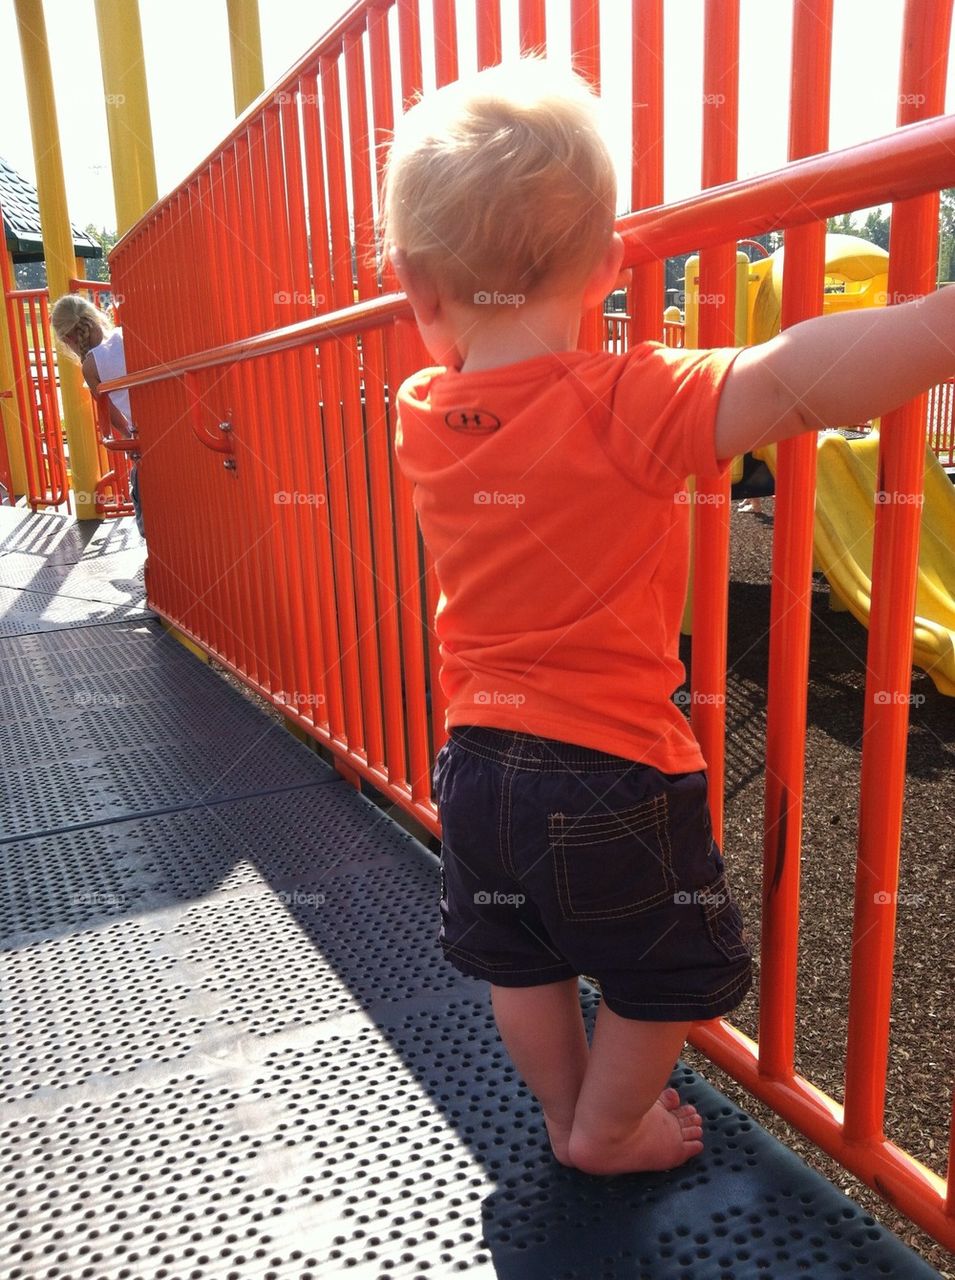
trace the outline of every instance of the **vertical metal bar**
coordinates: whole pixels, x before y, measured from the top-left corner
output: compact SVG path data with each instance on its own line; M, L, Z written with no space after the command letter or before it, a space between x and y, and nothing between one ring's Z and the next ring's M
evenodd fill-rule
M392 492L393 438L396 383L386 341L394 326L388 325L384 334L377 334L373 355L366 357L365 382L373 510L376 514L375 562L378 579L385 725L385 745L389 780L399 782L407 777L407 762L399 622L399 602L394 538L395 520ZM372 9L369 16L369 33L375 148L375 178L380 199L384 162L384 143L393 129L393 106L388 28L382 10ZM397 287L390 265L381 262L382 285L392 292Z
M66 501L69 511L69 492L66 461L63 444L63 428L57 394L57 379L55 362L56 352L50 323L47 291L42 291L38 296L45 369L45 379L51 414L47 431L47 446L51 453L51 478L55 483L54 491L58 505Z
M520 0L519 14L520 32L520 48L522 55L533 53L546 53L546 0Z
M324 681L329 739L344 741L345 732L343 683L338 629L332 530L329 502L330 484L327 472L326 427L330 403L338 404L337 367L333 359L321 364L321 346L309 352L315 363L318 385L313 405L318 405L314 436L310 446L322 478L322 490L326 499L317 510L317 545L320 585L320 620L325 664ZM318 77L311 75L303 79L303 123L312 270L317 303L321 311L333 308L328 217L325 200L324 162L320 134Z
M599 94L601 86L599 22L598 0L571 0L571 47L572 63L575 69L588 80L595 93ZM578 339L578 348L593 351L602 350L605 339L603 313L603 299L583 314Z
M418 6L418 0L396 0L398 22L401 80L402 108L406 111L414 98L423 89L420 25Z
M436 88L458 79L458 57L455 0L433 0L433 19L435 66Z
M348 746L357 751L365 744L362 723L355 589L349 526L348 481L345 433L349 408L342 398L358 378L352 338L345 343L323 343L320 356L325 404L327 463L331 483L332 523L335 534L334 559L339 608L338 616L344 683L344 707ZM329 196L333 270L332 295L336 308L348 305L352 302L351 261L338 64L334 56L321 58L321 79L325 154Z
M663 0L632 0L632 135L631 206L634 210L651 207L663 203L664 183L664 102L663 49L664 35ZM631 345L648 340L660 340L664 299L665 263L661 259L635 268L629 293L631 317L629 339Z
M216 456L211 467L213 474L209 495L214 521L213 534L217 576L223 601L222 614L217 620L220 627L222 654L233 667L243 671L248 669L245 616L248 611L248 598L245 580L248 564L232 555L232 531L241 526L241 510L236 500L237 477L234 473L218 474L225 460ZM221 185L221 157L216 157L197 180L197 210L205 246L209 277L220 282L220 302L215 321L218 342L227 342L233 322L231 298L232 285L228 272L228 259L223 240L226 224L214 216L217 185ZM231 407L231 390L239 381L228 369L219 369L208 394L215 397L219 420Z
M571 0L571 46L572 62L575 69L589 80L595 91L599 92L601 83L599 11L597 0Z
M778 443L777 454L769 651L760 986L759 1069L765 1075L786 1078L794 1071L804 756L808 678L817 439L813 432ZM832 0L795 0L791 70L789 157L791 161L828 150L832 25ZM781 323L783 328L822 313L826 224L791 227L786 234Z
M295 555L294 505L298 482L293 469L289 446L287 393L280 355L255 362L260 366L264 392L262 403L268 405L273 428L267 433L257 430L259 463L254 467L264 514L271 502L273 517L264 517L270 531L259 546L270 555L277 588L277 624L282 690L298 698L306 693L307 669L302 603L298 586L300 571ZM277 243L286 235L283 184L275 169L277 145L277 107L272 105L250 124L249 135L253 180L254 242L261 250L268 244L277 257ZM274 325L284 284L274 258L269 271L261 269L255 274L259 285L256 323L260 332ZM285 491L292 500L282 503L276 496Z
M264 363L271 383L270 396L277 412L278 424L273 443L280 489L285 482L293 499L278 514L275 530L287 568L289 589L286 607L289 624L291 671L298 697L294 710L300 716L309 705L307 700L311 693L311 645L301 587L306 571L302 556L304 538L301 533L302 517L307 516L309 491L303 489L302 461L296 442L300 434L293 410L292 379L287 375L297 356L281 354L267 359ZM270 236L279 289L273 293L273 324L284 324L296 317L287 209L287 189L285 180L279 116L280 105L271 106L262 113L264 158L268 198L257 202L259 236ZM279 301L283 295L292 300L284 304Z
M382 404L372 391L380 386L383 393L381 336L378 331L366 330L361 337L363 403L346 401L346 427L354 442L349 449L352 542L357 564L357 597L364 693L363 715L369 764L385 763L387 759L383 729L381 648L385 638L381 632L382 614L376 606L372 524L377 532L388 509L369 508L369 486L380 493L384 479L380 447L383 435ZM357 274L360 297L371 297L376 292L374 258L375 248L372 191L372 164L370 154L362 36L355 30L345 39L345 55ZM400 680L396 666L389 670L385 702L400 699Z
M296 455L296 470L301 477L310 500L299 513L302 546L304 607L309 647L308 682L310 719L315 726L326 721L327 705L324 672L326 663L320 619L319 591L320 585L317 545L318 506L326 506L324 477L315 454L311 428L316 418L320 395L314 348L304 347L286 357L297 371L291 381L290 406L293 416L292 444ZM293 100L281 107L282 132L289 221L288 264L293 291L292 310L296 319L303 319L314 313L311 290L298 108Z
M425 624L422 608L419 562L419 536L414 513L412 486L398 466L393 468L395 526L397 551L401 630L408 747L408 772L412 802L431 801L430 767L431 755L429 746L425 700L424 658ZM416 328L406 322L400 322L388 331L390 384L397 388L406 377L427 362ZM432 699L436 697L436 687L432 687Z
M271 537L264 537L251 544L246 551L262 584L265 629L261 640L271 692L276 692L274 679L283 691L292 675L284 639L279 633L283 597L288 591L288 581L276 571L282 566L271 563L274 554ZM254 126L253 120L248 129L235 141L236 164L229 183L230 197L237 214L239 237L247 245L260 247L261 241L256 219L254 191L258 189L260 202L266 195L260 162L255 161L251 136ZM249 427L256 461L249 468L248 493L261 512L275 507L274 495L282 483L267 452L267 447L261 430L259 416L251 413ZM242 332L249 334L260 331L265 307L255 288L239 291L235 298ZM255 361L251 370L253 390L247 404L271 407L268 372L261 361ZM253 283L265 284L265 273L261 269L253 275Z
M887 500L876 502L863 742L845 1089L845 1137L850 1142L881 1135L884 1110L901 831L904 794L918 554L924 485L925 405L924 394L884 417L880 434L877 491ZM952 6L944 0L907 0L902 41L898 122L900 126L943 113ZM939 197L935 194L893 203L888 291L890 304L935 289Z
M369 12L368 30L371 70L372 107L374 124L373 147L376 189L379 195L379 204L387 150L394 124L393 93L391 69L391 54L387 16L384 10L375 7Z
M500 63L502 55L502 34L500 0L476 0L476 23L478 71Z
M693 505L694 579L692 665L692 693L705 693L706 697L694 697L691 707L691 722L707 763L713 835L718 844L722 842L725 701L728 609L730 482L727 474L722 480L696 476L697 494L711 499ZM738 112L739 0L708 0L705 7L702 184L704 188L735 180ZM700 342L703 347L726 346L734 344L736 240L700 254L700 296L718 299L717 304L700 306Z

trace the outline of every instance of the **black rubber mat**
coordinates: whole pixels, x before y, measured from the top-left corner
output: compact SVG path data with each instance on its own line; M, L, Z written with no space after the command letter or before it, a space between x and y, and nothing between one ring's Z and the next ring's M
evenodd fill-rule
M345 1276L374 1280L440 1280L460 1273L504 1280L788 1280L792 1277L920 1280L937 1274L690 1070L678 1064L672 1080L704 1116L706 1151L672 1173L595 1179L558 1165L549 1153L540 1111L502 1050L483 983L463 978L442 960L438 942L438 860L294 738L151 623L0 638L6 841L0 848L0 985L7 1052L0 1067L4 1277L62 1280L292 1280ZM582 980L581 999L591 1025L599 997Z

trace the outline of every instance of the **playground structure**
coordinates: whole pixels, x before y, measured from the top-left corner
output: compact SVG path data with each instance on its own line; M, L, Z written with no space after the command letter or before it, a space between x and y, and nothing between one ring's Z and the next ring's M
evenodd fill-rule
M459 74L453 0L433 0L433 47L423 41L417 0L361 0L273 88L249 104L229 136L180 186L157 202L148 180L129 188L110 274L122 305L129 386L143 453L142 489L150 542L148 600L174 634L227 668L333 755L338 773L357 787L364 779L434 834L439 830L431 792L431 763L445 736L436 640L428 624L439 594L431 563L421 573L411 494L391 462L391 388L427 360L395 281L370 267L382 148L396 114L424 84L423 60L432 56L438 85ZM876 503L864 593L838 580L839 547L825 563L849 608L864 594L869 631L849 1025L843 1102L828 1096L794 1069L806 682L815 500L831 511L837 465L810 435L782 443L771 458L777 486L766 770L765 856L758 1043L724 1021L697 1024L690 1039L716 1063L937 1239L954 1242L952 1185L896 1146L882 1130L915 616L941 620L952 595L940 566L951 552L941 525L934 577L918 578L921 515L944 510L934 468L926 471L925 397L889 415L857 455L897 500ZM787 326L824 309L825 217L892 200L894 244L883 288L889 300L935 287L938 190L955 184L955 118L942 116L952 5L935 1L907 3L896 133L830 156L827 152L832 0L799 0L795 5L789 167L737 183L739 9L731 0L707 0L703 99L703 192L676 205L663 206L663 16L661 0L633 0L634 157L629 214L619 221L631 271L628 342L661 338L664 257L700 250L699 344L732 346L738 334L737 240L773 229L786 232L785 261L756 266L760 287L742 310L768 325L764 281L783 281L779 320ZM714 837L722 842L729 505L729 479L696 488L692 722L709 765ZM132 171L148 174L148 113L128 3L98 0L104 78L140 116L136 138L110 117L118 191ZM78 515L92 517L102 469L90 418L66 382L63 399ZM600 85L599 5L573 0L571 40L575 64ZM19 0L29 84L44 82L42 6ZM478 64L500 60L505 16L498 2L477 5ZM546 46L543 0L520 0L520 47ZM82 286L61 247L49 275L52 294ZM234 237L258 246L254 270L234 270ZM592 314L582 328L582 345L603 342L602 317ZM50 226L65 214L37 181ZM33 120L38 153L59 154ZM248 59L251 43L237 39L233 56ZM847 517L862 521L862 496Z

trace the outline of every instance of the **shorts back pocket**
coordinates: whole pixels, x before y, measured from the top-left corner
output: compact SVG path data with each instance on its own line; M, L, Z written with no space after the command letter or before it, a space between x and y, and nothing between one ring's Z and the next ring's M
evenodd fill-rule
M730 961L739 960L752 955L746 941L742 916L723 873L718 876L707 888L696 891L695 898L702 905L708 935L715 947Z
M574 814L556 811L547 815L549 845L552 851L555 883L562 914L567 921L596 922L627 918L674 900L677 883L672 866L667 795L662 792L638 804L617 811Z

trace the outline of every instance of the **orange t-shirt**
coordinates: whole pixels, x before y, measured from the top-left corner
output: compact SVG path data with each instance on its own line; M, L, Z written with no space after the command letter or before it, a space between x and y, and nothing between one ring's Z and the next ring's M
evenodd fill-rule
M425 544L433 557L440 593L435 619L441 662L440 683L448 699L445 726L473 724L516 730L607 751L675 774L706 766L688 721L670 697L686 676L678 648L689 563L689 513L685 477L723 473L731 462L714 456L714 426L721 385L738 349L681 351L646 341L623 355L577 351L545 355L473 374L430 367L407 379L399 391L395 452L401 469L414 487L414 503Z

